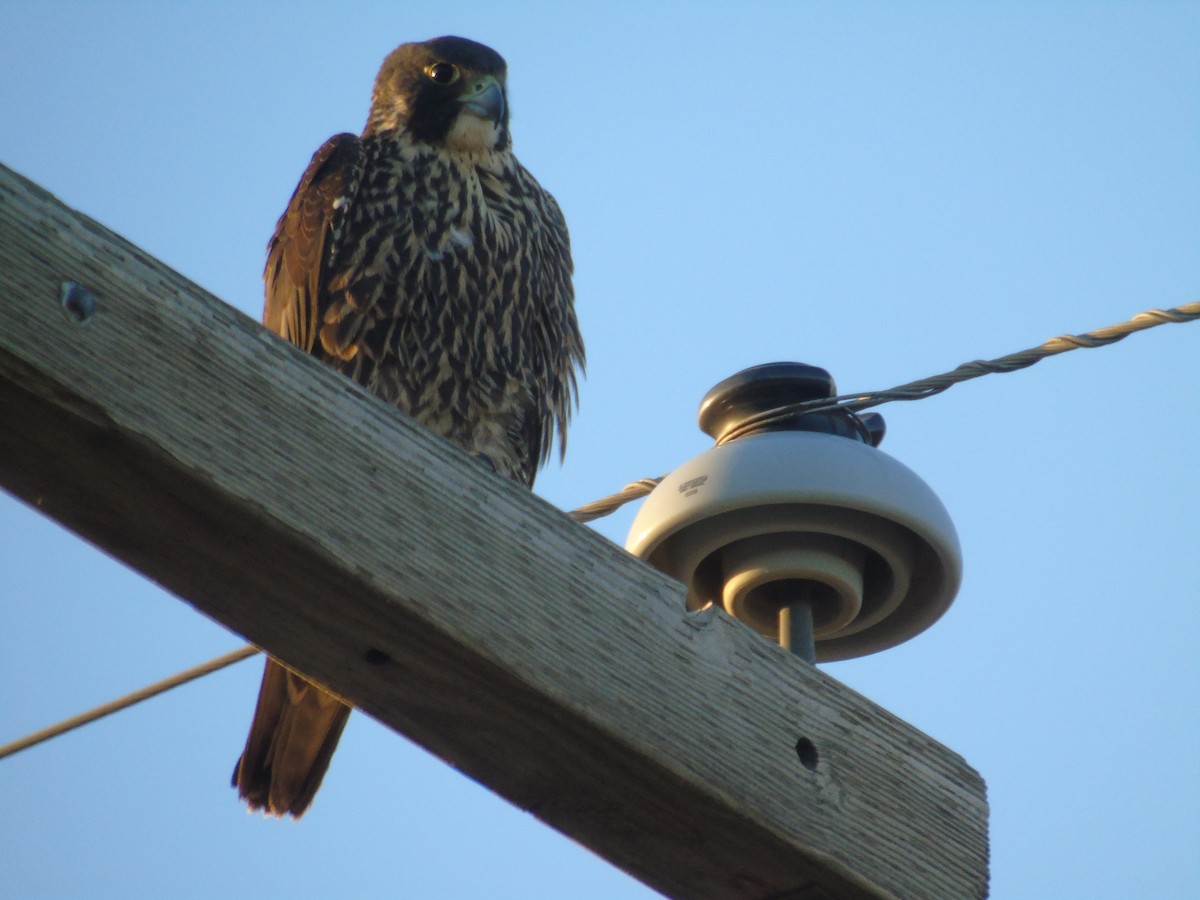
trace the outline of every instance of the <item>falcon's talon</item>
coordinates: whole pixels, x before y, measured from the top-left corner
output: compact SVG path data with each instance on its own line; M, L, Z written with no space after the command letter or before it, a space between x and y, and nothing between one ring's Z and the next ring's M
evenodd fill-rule
M499 474L500 470L495 462L491 457L484 453L477 452L471 454L472 458L488 466L493 473Z

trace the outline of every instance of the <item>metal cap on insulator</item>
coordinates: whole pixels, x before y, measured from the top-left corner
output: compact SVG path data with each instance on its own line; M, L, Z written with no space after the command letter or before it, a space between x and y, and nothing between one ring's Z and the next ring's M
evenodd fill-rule
M841 408L809 412L784 410L787 405L832 398L837 394L835 382L830 373L822 368L801 363L779 362L759 365L744 370L724 380L709 390L701 401L698 417L699 427L720 445L732 439L773 431L811 431L835 434L878 446L884 437L885 428L882 416L876 413L857 414Z

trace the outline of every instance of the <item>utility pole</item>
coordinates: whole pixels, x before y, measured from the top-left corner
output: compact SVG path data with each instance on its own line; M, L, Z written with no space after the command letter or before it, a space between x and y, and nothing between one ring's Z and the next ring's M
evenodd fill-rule
M0 167L0 485L214 618L659 891L687 898L979 898L987 894L987 807L983 780L957 754L720 612L686 613L684 588L530 493L493 474L376 398L10 170Z

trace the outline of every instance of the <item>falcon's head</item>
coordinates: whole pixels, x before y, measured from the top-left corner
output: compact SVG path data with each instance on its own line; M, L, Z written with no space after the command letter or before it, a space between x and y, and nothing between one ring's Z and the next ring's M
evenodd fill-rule
M459 37L445 36L424 42L401 45L386 58L376 78L366 134L402 129L414 139L428 144L466 151L481 152L505 149L509 143L505 60L487 46Z

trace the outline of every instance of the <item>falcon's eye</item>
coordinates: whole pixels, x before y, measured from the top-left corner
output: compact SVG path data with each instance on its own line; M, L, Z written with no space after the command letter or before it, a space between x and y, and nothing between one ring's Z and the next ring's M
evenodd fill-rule
M426 67L425 72L430 79L441 85L448 85L452 84L458 80L460 76L459 69L455 65L444 62L437 62Z

